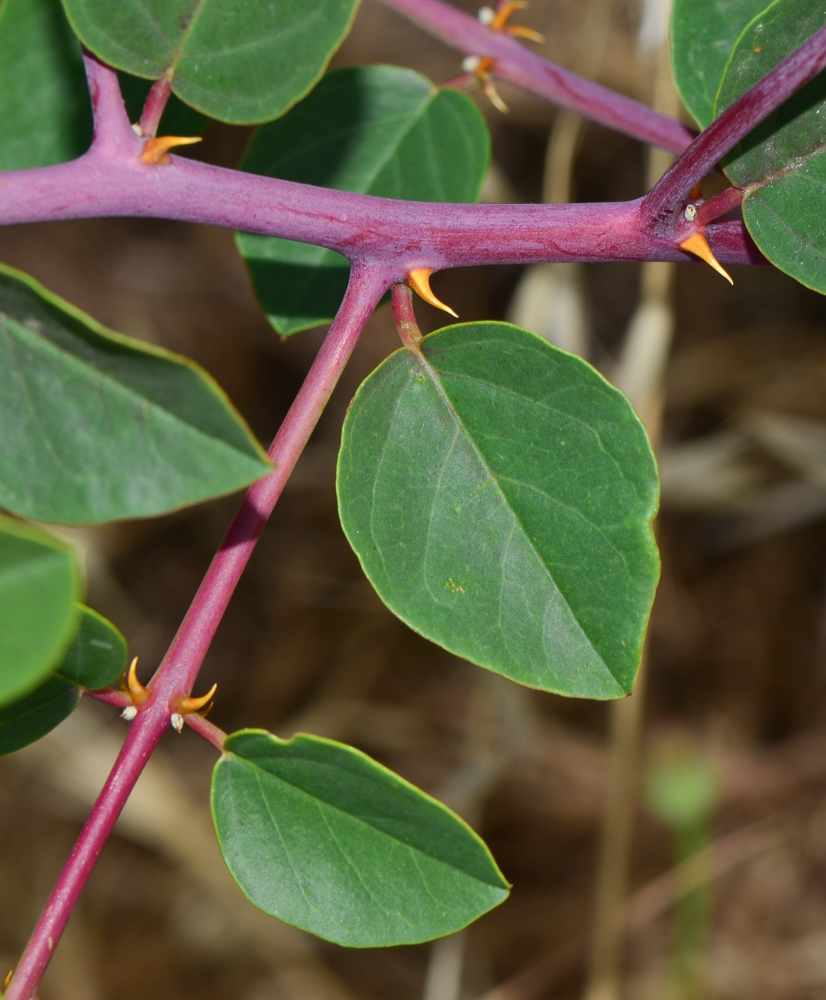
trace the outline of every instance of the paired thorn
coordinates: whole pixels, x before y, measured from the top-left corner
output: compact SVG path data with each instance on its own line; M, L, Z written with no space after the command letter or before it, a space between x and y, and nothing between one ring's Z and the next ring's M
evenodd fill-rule
M143 686L137 678L136 673L136 668L139 657L135 656L130 665L127 676L127 684L128 692L134 705L139 705L145 702L149 697L150 693L148 689Z
M480 22L495 31L504 31L512 36L524 38L541 44L545 41L544 36L534 30L522 25L509 25L509 19L516 10L525 9L530 5L525 0L511 0L501 6L498 11L488 6L482 7L477 14Z
M694 233L681 243L679 245L680 249L694 254L699 257L729 281L733 285L733 279L719 263L711 250L705 235L699 231Z
M179 696L171 701L169 706L172 711L170 722L173 729L180 734L183 729L185 715L199 713L206 717L212 707L212 699L217 689L217 682L207 694L199 698L194 698L190 696ZM206 710L201 712L202 708Z
M218 689L218 685L214 683L207 693L199 698L192 698L187 695L180 695L171 702L169 707L179 715L191 715L196 712L200 712L202 708L206 708L207 712L212 706L209 704L212 700L213 696Z
M2 989L2 991L4 994L12 978L14 970L13 969L8 972L5 978Z
M488 56L482 57L472 55L466 57L462 63L463 72L474 74L483 91L496 109L503 113L507 113L509 109L499 94L490 75L495 65L493 58Z
M406 276L406 284L411 288L425 301L435 307L444 311L458 319L458 314L435 296L430 287L430 276L434 270L430 268L417 268L408 272Z
M169 150L177 146L194 144L202 141L202 137L198 136L183 137L175 136L164 136L155 138L150 138L145 141L143 150L140 156L142 162L155 165L165 165L170 163Z

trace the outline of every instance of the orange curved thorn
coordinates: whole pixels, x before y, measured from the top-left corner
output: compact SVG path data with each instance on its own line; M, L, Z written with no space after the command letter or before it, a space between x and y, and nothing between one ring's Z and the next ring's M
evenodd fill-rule
M5 978L2 989L2 992L5 992L12 978L13 973L13 969L8 972Z
M523 9L527 8L528 4L527 0L510 0L510 2L504 4L496 13L490 23L490 27L494 30L500 31L505 29L512 14L517 10Z
M139 658L135 656L130 665L127 676L127 685L129 694L132 700L133 704L142 704L148 699L150 692L138 680L136 674L136 666Z
M483 91L496 109L503 113L508 113L509 109L498 93L493 82L488 77L481 79L481 86Z
M216 682L207 694L199 698L194 698L187 696L180 696L176 698L170 707L178 714L183 715L196 713L207 705L213 697L217 688Z
M520 37L540 44L544 43L545 39L544 35L526 26L520 25L510 25L505 29L511 36Z
M698 256L729 281L733 285L733 279L719 263L711 250L707 240L704 234L700 232L696 232L679 244L680 249L690 252Z
M145 163L157 165L163 165L171 163L167 151L177 146L194 144L203 140L201 136L189 137L164 136L145 140L144 148L140 156L140 160Z
M434 271L429 268L418 268L410 271L406 277L406 282L422 299L435 307L444 311L458 319L458 314L452 309L437 298L432 291L430 287L430 276Z
M702 180L691 190L689 197L694 200L702 199L703 184Z

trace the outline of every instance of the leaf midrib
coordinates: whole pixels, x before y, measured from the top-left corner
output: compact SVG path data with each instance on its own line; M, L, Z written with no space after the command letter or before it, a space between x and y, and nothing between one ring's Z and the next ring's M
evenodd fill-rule
M280 782L289 787L294 789L314 802L322 804L328 808L361 824L381 835L387 837L395 843L432 860L477 882L503 891L507 891L505 886L482 879L468 871L430 853L418 846L412 845L392 834L374 825L364 818L342 808L324 798L309 791L302 786L269 770L250 758L239 755L230 750L225 749L224 753L228 756L240 761L248 767L255 769L256 784L261 781L257 772L264 772L273 779Z
M597 650L570 603L568 596L559 585L541 553L538 550L516 511L512 507L507 495L500 486L499 477L494 474L472 436L468 431L437 376L437 371L429 362L423 353L410 351L416 361L424 368L442 401L471 445L478 459L490 478L504 503L518 525L532 552L551 580L564 601L573 619L576 623L589 647L596 656L601 664L621 689L625 691L625 686L606 662L601 652Z

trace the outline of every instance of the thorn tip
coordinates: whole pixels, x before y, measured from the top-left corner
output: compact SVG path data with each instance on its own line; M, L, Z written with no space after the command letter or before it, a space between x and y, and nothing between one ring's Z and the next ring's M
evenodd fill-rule
M680 249L690 252L699 257L725 278L733 286L733 280L726 270L720 265L710 248L706 236L701 232L697 231L679 244Z
M150 691L141 684L136 675L136 668L139 657L135 656L130 665L127 676L127 683L128 691L134 705L140 705L148 699Z
M177 146L194 144L202 141L202 137L198 136L183 137L177 136L165 136L154 138L150 138L145 141L143 150L140 156L140 160L145 163L155 165L165 165L170 163L169 150Z
M199 698L195 698L188 696L180 696L173 701L170 706L174 713L181 716L196 713L209 704L217 689L217 684L216 682L207 694Z
M458 314L435 296L430 287L430 276L434 270L430 268L417 268L409 271L406 277L406 282L422 299L435 307L444 311L458 319Z

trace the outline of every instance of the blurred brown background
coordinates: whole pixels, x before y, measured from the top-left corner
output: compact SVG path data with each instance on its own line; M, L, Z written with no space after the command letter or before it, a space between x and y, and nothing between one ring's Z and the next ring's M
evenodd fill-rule
M518 267L455 271L434 278L435 292L467 319L547 315L607 376L632 381L649 362L640 410L661 435L663 577L651 625L641 760L632 788L668 753L699 761L713 777L716 798L705 832L712 844L698 873L678 868L672 832L635 798L620 986L602 1000L669 996L677 896L710 880L712 917L697 954L706 998L826 998L826 300L770 268L733 269L734 289L703 265L650 270L618 264L545 270L527 286ZM224 871L211 831L207 791L214 752L190 732L166 736L96 869L42 987L42 1000L415 1000L563 1000L584 995L589 973L601 823L607 802L610 707L527 691L458 660L408 631L373 595L337 523L333 467L342 416L359 382L398 344L387 308L376 313L241 582L195 692L220 684L213 719L225 730L259 725L286 737L299 729L351 742L455 807L479 828L514 888L511 899L464 934L438 945L352 952L310 938L261 915L245 902ZM106 220L0 229L0 261L24 269L110 327L192 356L217 377L262 441L269 443L306 371L324 331L278 340L255 304L230 233L165 222ZM15 963L123 736L125 725L113 710L86 704L47 740L0 762L0 976ZM124 630L145 681L160 660L237 505L237 496L162 519L70 532L87 557L90 602ZM545 180L580 201L638 197L657 166L637 143L596 126L564 127L555 109L501 84L510 112L503 116L474 92L492 127L494 163L484 194L490 200L540 201L550 129L563 173ZM647 102L674 102L656 71L665 4L636 0L537 0L516 18L546 34L543 54ZM366 0L336 63L389 62L412 66L439 82L459 74L461 58L373 0ZM249 131L216 125L197 155L233 166ZM439 314L417 302L423 328L442 326ZM645 349L632 356L628 328Z

